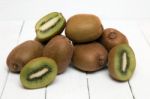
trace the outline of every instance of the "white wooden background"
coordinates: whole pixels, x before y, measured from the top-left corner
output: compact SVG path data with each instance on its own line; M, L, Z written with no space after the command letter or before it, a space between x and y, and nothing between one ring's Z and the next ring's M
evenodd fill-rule
M87 74L79 71L71 67L69 67L65 73L61 75L57 76L57 77L53 84L45 88L33 90L24 89L20 82L19 75L9 72L6 63L6 59L8 54L11 50L13 48L17 45L25 41L30 39L34 39L35 35L34 27L37 20L32 20L28 21L20 20L9 21L3 20L0 21L0 73L0 99L150 99L150 63L149 59L150 53L150 28L149 30L150 24L150 20L147 19L142 21L123 20L118 19L114 20L102 20L104 28L111 27L116 28L122 32L127 36L132 47L135 53L137 62L137 66L134 75L130 81L121 83L113 80L109 77L108 70L106 69L91 74Z
M0 0L0 99L150 99L150 57L150 14L150 0L85 0L36 0ZM105 28L111 27L117 29L122 32L128 37L130 44L133 49L135 53L137 62L137 66L134 75L130 81L121 83L113 80L109 77L108 71L107 69L96 72L97 73L88 74L78 71L70 66L64 74L57 76L57 77L53 84L45 88L33 90L28 90L23 88L20 82L19 75L9 72L6 64L6 60L7 56L12 49L17 45L27 40L35 39L35 32L34 30L35 24L39 18L48 13L54 11L62 12L64 14L66 19L75 14L80 13L89 13L94 14L100 17Z

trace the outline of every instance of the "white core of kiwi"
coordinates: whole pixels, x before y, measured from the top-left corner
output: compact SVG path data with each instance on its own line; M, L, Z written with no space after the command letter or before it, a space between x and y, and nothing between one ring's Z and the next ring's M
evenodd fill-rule
M127 67L127 53L124 52L122 56L122 71L125 72Z
M40 77L46 73L48 72L48 68L43 68L43 69L35 73L30 75L29 78L30 79L31 79L35 78Z
M39 28L40 32L41 30L42 32L47 30L56 24L59 20L61 18L59 14L57 17L55 17L48 21Z

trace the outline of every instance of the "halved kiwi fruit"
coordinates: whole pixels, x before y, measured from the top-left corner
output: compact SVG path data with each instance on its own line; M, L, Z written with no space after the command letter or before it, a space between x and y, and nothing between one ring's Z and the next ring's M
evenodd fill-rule
M129 80L132 76L134 72L136 65L136 60L135 55L131 47L127 44L120 44L116 46L110 50L108 57L108 69L111 77L119 81L125 81Z
M128 45L128 40L126 36L124 34L117 30L113 28L108 28L104 30L102 35L99 39L100 43L103 44L108 51L115 46L119 44L122 44L127 43Z
M61 13L55 12L51 12L53 13L50 13L47 15L43 17L37 22L35 27L36 35L37 39L42 42L46 42L54 36L58 34L62 33L62 32L65 27L66 22L65 19Z
M72 60L73 65L78 69L82 71L91 72L93 72L103 68L106 65L107 61L107 50L103 47L104 46L96 42L91 42L93 43L82 44L78 44L73 47L75 47L73 55Z
M43 46L38 42L33 40L29 40L27 41L26 41L20 44L13 49L9 54L6 61L8 67L11 72L15 72L16 73L20 72L24 65L31 60L38 57L41 57L43 52Z
M40 88L45 87L54 81L55 78L57 74L57 65L55 61L53 59L45 57L39 57L41 58L36 58L30 61L25 65L20 74L20 79L22 84L25 88L32 89Z

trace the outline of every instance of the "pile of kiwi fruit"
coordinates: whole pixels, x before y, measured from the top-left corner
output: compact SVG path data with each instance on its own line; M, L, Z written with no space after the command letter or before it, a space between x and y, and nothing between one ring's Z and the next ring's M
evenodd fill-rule
M43 17L36 23L35 28L36 35L35 39L26 41L16 46L9 54L6 61L8 67L11 72L20 74L20 80L24 88L31 89L35 89L45 87L53 83L57 75L63 74L66 71L70 64L77 70L84 72L89 72L91 73L102 70L104 68L108 68L109 74L114 80L119 81L128 81L132 76L134 72L136 65L136 61L134 52L130 45L128 40L126 36L122 33L116 29L112 28L108 28L104 29L101 21L98 16L91 14L77 14L72 16L66 21L62 13L56 12L51 12ZM65 30L65 36L60 34Z

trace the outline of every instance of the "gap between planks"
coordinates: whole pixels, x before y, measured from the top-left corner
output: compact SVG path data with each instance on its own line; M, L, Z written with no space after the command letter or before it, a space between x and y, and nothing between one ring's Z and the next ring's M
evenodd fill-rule
M88 96L89 96L88 99L91 99L90 94L90 89L88 77L87 77L86 78L87 84ZM86 72L86 77L87 75L87 74Z
M133 99L135 99L135 96L133 92L132 87L130 83L130 81L128 81L128 84L132 95Z
M18 44L20 36L22 32L25 22L24 20L23 20L19 33L19 35L18 35L16 43ZM6 76L5 82L2 92L0 96L0 99L1 99L2 96L5 89L5 87L7 83L7 80L10 72L9 70ZM89 96L88 99L91 99L90 94L90 90L89 81L88 77L86 77L87 84L88 96ZM132 90L132 86L130 85L130 81L128 81L128 83L131 93L133 97L133 99L135 99L135 98L134 94ZM143 32L140 27L141 34L144 38L145 40L148 44L150 47L150 42L148 42L148 41L144 34L143 33ZM47 99L47 87L45 87L45 99ZM87 76L87 72L86 75Z
M145 32L143 31L139 23L138 22L134 22L138 28L139 30L139 32L141 36L145 41L150 48L150 43L147 37L146 36ZM130 89L133 99L136 99L136 96L133 90L132 85L130 82L130 81L129 79L128 84Z
M0 99L1 99L2 96L6 86L9 74L10 74L10 71L8 70L5 81L2 91L1 96L0 94ZM16 44L18 44L20 36L22 32L24 25L25 21L23 19L21 26L18 36L16 42Z
M45 99L47 99L47 87L45 87Z

